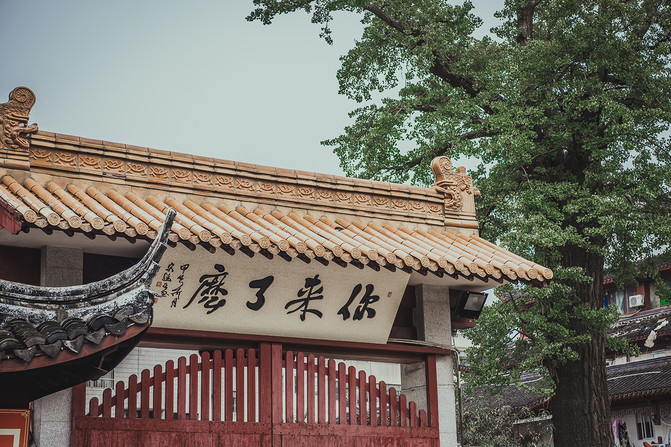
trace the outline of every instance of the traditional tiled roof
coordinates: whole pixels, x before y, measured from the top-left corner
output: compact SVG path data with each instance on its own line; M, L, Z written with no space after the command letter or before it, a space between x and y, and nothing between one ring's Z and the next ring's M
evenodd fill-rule
M630 399L664 395L671 396L671 357L661 357L635 362L611 366L607 368L609 394L612 401L621 401Z
M651 349L658 343L660 338L671 336L671 307L665 306L663 307L646 310L622 317L613 326L609 331L612 336L626 339L631 343L639 343L645 348Z
M474 196L479 194L462 167L454 171L447 157L439 157L431 164L436 180L433 189L259 166L44 132L33 129L27 144L17 149L0 148L0 208L15 221L14 229L39 228L97 235L153 239L169 206L178 212L169 240L211 249L240 250L244 252L321 262L404 270L481 280L520 281L541 284L552 278L551 270L528 261L479 237L475 217Z
M88 233L154 238L168 208L173 207L179 213L168 240L212 247L227 246L283 256L314 258L337 262L355 262L457 275L469 278L544 282L552 277L551 271L515 255L473 234L456 234L435 229L361 221L290 210L286 211L239 203L231 204L213 199L169 195L165 197L145 189L105 188L86 182L73 182L62 186L54 180L44 180L36 176L25 177L21 183L13 174L0 177L0 198L23 225Z
M466 397L469 399L473 399L482 403L488 408L493 409L505 406L509 406L516 410L527 408L533 410L543 407L549 402L550 398L539 395L531 390L523 389L520 387L509 385L498 391L493 394L486 390L481 388L474 391L472 395ZM536 373L523 373L520 378L521 383L529 387L533 387L534 383L539 381L542 378Z
M671 357L660 357L616 365L606 366L609 396L612 403L655 396L666 396L671 397ZM504 387L500 395L488 396L478 394L479 398L484 398L492 408L504 405L508 405L516 409L525 408L535 409L543 406L549 402L549 398L540 395L536 393L520 389L514 386ZM536 374L528 374L525 378L526 383L530 383L541 378Z
M146 307L142 308L131 305L124 305L112 313L100 312L96 313L86 321L80 318L70 318L61 322L50 320L36 325L24 319L18 318L5 322L0 329L0 360L15 358L20 359L25 362L30 362L35 356L44 355L54 358L64 349L79 355L84 342L99 345L106 335L122 336L130 325L147 325L150 320L150 309Z

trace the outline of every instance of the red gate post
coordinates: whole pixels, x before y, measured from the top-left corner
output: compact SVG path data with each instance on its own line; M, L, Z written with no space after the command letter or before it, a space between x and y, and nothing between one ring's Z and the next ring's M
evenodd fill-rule
M77 419L85 416L86 410L86 383L82 383L72 388L72 396L71 415L72 419L71 432L71 445L74 447L80 447L84 445L84 440L85 436L84 432L77 429Z
M84 416L86 411L86 382L81 384L77 385L72 388L72 416Z
M271 345L268 343L261 343L259 351L259 397L259 422L270 424L272 421L272 402L271 365L272 358Z
M248 385L248 404L247 406L248 416L247 422L256 422L256 399L257 395L256 390L256 366L257 362L255 349L250 349L247 354L247 369L248 377L247 381Z
M228 348L225 352L224 357L224 366L225 370L224 377L224 421L233 422L233 411L234 407L233 390L234 385L233 378L233 364L234 358L232 349Z
M274 426L283 422L283 404L282 381L282 345L280 344L272 343L271 378L271 401L272 415L271 419L273 426Z
M245 381L245 350L239 347L236 351L236 417L236 422L244 422L245 414L245 391L244 387Z
M282 445L282 435L275 433L277 427L283 422L284 410L283 404L282 375L282 344L274 343L267 348L270 352L270 362L266 361L265 368L269 377L269 389L267 393L261 392L261 396L266 396L266 404L270 409L269 422L271 423L270 436L270 446Z

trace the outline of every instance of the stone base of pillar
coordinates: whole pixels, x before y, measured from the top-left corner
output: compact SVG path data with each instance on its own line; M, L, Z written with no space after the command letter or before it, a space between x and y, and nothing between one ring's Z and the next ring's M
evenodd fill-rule
M72 398L72 389L67 389L42 398L33 402L33 433L36 447L69 447L72 422L71 406Z

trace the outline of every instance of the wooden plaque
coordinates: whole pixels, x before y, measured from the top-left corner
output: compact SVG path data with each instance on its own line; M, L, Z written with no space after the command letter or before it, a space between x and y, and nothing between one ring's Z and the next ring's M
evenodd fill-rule
M0 409L0 447L28 447L29 424L30 418L30 410L24 409Z

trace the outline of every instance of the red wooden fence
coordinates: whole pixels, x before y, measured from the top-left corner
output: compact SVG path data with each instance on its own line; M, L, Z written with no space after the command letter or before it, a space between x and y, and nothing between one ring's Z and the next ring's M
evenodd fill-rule
M127 387L122 381L104 391L101 403L97 398L91 399L87 415L75 415L73 445L77 446L138 445L248 446L295 445L356 445L359 441L371 446L438 446L437 411L436 392L429 392L429 418L425 410L417 411L416 404L375 378L331 359L287 351L283 354L281 344L262 344L259 351L243 349L207 352L167 363L142 372L139 383L135 375L131 376ZM427 379L434 382L428 388L435 390L435 358L427 360Z
M95 396L89 403L88 416L109 418L187 420L257 422L257 394L255 390L257 384L258 360L255 350L251 349L246 352L242 349L235 351L228 349L223 352L218 350L211 353L203 352L200 357L194 353L188 360L184 357L179 358L176 365L172 360L167 362L164 368L160 365L155 366L152 374L150 370L143 370L140 383L135 375L130 376L127 389L123 381L117 382L114 391L110 388L104 390L101 403Z

